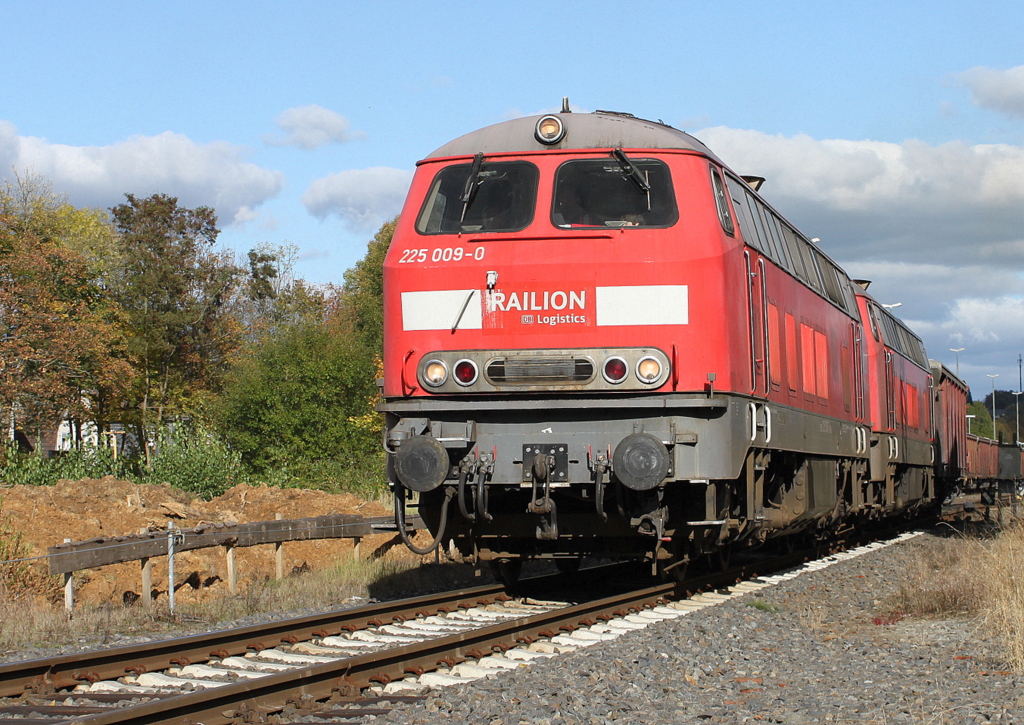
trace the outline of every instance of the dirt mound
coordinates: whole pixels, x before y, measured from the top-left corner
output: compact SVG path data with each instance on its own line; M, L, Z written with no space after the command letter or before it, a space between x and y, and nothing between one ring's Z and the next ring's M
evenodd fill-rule
M136 533L143 529L166 529L171 520L177 528L190 528L203 523L224 522L246 523L274 519L279 512L286 519L318 516L335 513L369 517L390 515L389 507L348 494L331 494L320 491L238 485L208 503L167 485L138 484L109 477L97 480L61 481L53 487L19 486L0 490L0 511L32 548L30 556L45 555L48 548L69 538L74 541ZM140 591L141 577L139 562L129 562L75 573L76 600L93 603L119 601ZM226 556L223 549L212 548L182 553L175 558L176 582L203 582L203 587L176 589L179 595L202 597L210 590L222 592L227 589ZM285 571L325 568L353 551L352 540L335 539L305 542L289 542L284 545ZM241 590L254 580L274 576L273 545L236 549L236 566ZM392 548L394 535L384 534L365 538L361 546L364 555L391 549L391 556L411 556L403 546ZM155 560L152 575L154 589L166 594L166 559Z

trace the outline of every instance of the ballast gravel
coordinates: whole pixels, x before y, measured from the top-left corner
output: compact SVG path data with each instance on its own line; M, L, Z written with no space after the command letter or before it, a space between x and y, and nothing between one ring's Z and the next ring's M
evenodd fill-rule
M674 619L656 622L618 637L466 684L432 688L421 703L399 707L376 722L415 724L532 725L628 723L932 723L1024 722L1024 677L1008 672L997 643L984 635L975 619L940 620L900 619L888 615L883 604L898 589L902 572L934 548L949 544L937 536L924 535Z

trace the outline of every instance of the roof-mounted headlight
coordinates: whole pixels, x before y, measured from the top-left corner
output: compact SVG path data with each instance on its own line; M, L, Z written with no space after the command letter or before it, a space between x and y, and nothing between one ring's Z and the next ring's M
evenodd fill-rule
M558 143L565 136L565 129L561 120L558 116L552 115L548 115L541 118L537 123L535 130L535 136L540 143L547 145L552 145Z

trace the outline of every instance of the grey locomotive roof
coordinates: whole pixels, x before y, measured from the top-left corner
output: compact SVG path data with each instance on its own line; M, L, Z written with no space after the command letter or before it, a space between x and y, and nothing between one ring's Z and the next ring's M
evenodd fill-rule
M695 138L679 130L660 123L641 119L625 114L597 111L591 114L573 113L557 113L567 132L559 143L550 146L541 143L534 137L534 129L541 116L524 117L486 127L457 138L434 151L427 158L499 153L534 152L552 149L627 148L662 149L685 149L702 153L720 162L706 146Z

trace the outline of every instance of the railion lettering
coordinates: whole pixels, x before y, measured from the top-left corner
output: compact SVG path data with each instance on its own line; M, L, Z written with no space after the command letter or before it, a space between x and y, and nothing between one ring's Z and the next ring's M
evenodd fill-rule
M507 294L503 292L496 291L488 293L488 304L491 309L502 312L511 311L582 310L586 310L586 290L572 291L557 290L540 292L532 291L512 292Z

